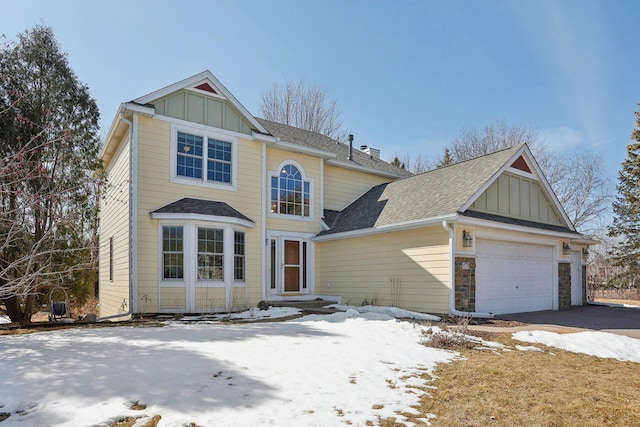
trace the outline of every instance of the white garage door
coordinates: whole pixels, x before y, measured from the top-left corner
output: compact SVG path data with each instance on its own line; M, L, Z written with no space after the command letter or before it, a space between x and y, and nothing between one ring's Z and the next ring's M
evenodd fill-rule
M553 276L552 247L492 241L479 239L476 242L476 312L489 312L497 314L549 310L553 308Z

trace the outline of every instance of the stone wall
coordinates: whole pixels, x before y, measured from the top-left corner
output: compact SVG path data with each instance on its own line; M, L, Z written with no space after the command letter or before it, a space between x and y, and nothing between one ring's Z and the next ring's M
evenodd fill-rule
M571 263L558 263L558 295L559 309L569 309L571 306Z
M455 308L460 311L475 312L476 281L476 277L475 273L476 269L476 262L475 258L469 257L455 257Z

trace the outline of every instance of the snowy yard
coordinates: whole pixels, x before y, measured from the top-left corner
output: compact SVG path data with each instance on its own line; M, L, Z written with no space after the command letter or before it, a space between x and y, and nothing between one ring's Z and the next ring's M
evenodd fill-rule
M380 312L359 313L352 308L340 314L307 316L296 320L264 323L221 324L217 322L169 322L163 327L83 328L0 337L0 413L11 414L0 426L29 425L70 426L105 425L124 416L141 416L139 426L155 415L162 416L159 426L182 426L191 422L200 426L223 425L248 426L274 425L283 426L325 426L378 424L379 419L394 417L406 422L397 412L411 412L423 391L417 388L431 385L420 379L420 373L429 372L439 363L447 363L456 357L455 353L421 346L423 327L407 322L402 322ZM606 358L618 355L627 360L634 360L630 355L640 355L640 341L601 333L585 333L577 341L585 343L580 349L574 334L547 336L535 332L523 332L522 340L533 342L545 341L555 346L567 345L569 350L597 353L594 348L609 348ZM134 401L147 407L142 410L130 409ZM289 312L271 309L271 314L282 315Z

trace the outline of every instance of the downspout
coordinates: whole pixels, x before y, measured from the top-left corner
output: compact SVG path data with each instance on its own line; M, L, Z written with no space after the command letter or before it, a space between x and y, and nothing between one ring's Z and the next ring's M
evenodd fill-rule
M447 220L443 220L442 223L443 228L448 232L449 236L450 273L450 280L449 309L449 316L465 317L486 318L493 319L495 314L491 313L471 312L460 311L455 308L455 260L454 241L455 237L453 228L449 224Z
M96 321L102 321L131 316L133 308L132 302L133 298L133 272L131 254L133 238L132 233L132 226L130 223L129 230L129 259L130 263L129 268L129 294L128 309L126 312L98 318ZM129 131L129 201L129 219L131 222L134 207L132 203L132 190L133 162L133 123L129 120L125 118L122 112L120 114L120 119L127 124Z
M267 251L271 249L267 238L266 223L267 199L267 185L269 185L268 178L266 172L266 143L262 141L261 154L261 215L261 243L262 247L261 254L261 273L262 281L261 300L266 301L267 299L267 288L269 285L269 278L267 278Z

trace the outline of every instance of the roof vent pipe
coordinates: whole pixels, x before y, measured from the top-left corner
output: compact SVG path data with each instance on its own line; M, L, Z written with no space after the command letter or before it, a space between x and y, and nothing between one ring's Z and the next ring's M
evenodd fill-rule
M349 134L348 136L349 146L349 151L348 160L352 161L353 159L353 141L354 137L353 134Z

